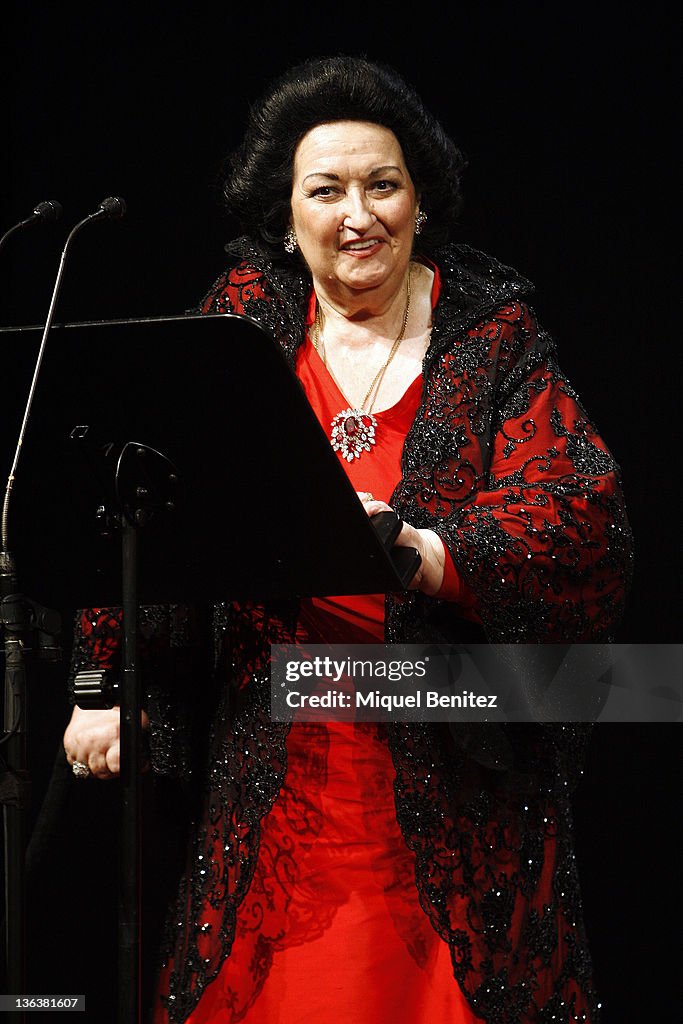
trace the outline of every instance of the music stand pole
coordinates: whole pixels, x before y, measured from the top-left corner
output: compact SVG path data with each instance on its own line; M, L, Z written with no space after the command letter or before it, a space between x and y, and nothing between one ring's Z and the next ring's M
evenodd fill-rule
M142 774L143 764L142 741L142 691L138 660L138 626L139 610L138 585L139 530L153 518L175 511L174 492L178 479L175 467L163 454L146 445L130 441L124 444L117 459L114 489L118 504L118 517L121 533L121 565L123 628L122 670L120 693L121 795L121 848L119 898L119 979L118 1024L140 1024L142 1010L141 956L142 904Z

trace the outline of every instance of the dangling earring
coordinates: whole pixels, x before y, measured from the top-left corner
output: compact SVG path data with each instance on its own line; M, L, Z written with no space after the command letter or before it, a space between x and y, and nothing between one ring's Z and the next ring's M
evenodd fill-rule
M420 235L428 218L427 213L420 209L417 214L415 224L415 234Z
M297 238L293 228L290 226L287 230L284 240L284 249L289 255L293 255L296 251L297 247Z

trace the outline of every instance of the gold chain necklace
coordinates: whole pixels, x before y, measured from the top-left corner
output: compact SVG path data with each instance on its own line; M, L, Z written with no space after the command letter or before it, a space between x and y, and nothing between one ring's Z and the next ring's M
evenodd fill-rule
M377 422L371 411L375 402L384 376L404 337L409 317L411 293L411 272L408 270L406 304L400 332L393 344L387 359L377 372L370 385L359 408L346 408L336 415L331 423L331 433L330 437L333 449L341 452L342 457L350 462L359 458L364 451L370 451L375 442ZM321 322L320 304L317 304L312 338L313 344L328 371L339 387L338 383L327 361ZM366 408L372 394L370 405Z

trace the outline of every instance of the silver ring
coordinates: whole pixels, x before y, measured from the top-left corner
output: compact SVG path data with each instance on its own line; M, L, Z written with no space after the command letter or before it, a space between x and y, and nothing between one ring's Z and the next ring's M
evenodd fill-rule
M75 777L81 779L87 778L91 773L91 772L87 764L75 760L72 765L72 771Z

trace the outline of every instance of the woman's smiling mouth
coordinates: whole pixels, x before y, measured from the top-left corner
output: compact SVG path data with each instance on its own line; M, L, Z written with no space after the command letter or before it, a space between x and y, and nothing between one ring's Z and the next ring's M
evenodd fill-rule
M353 255L368 255L383 244L383 240L378 238L372 238L370 239L356 240L345 243L340 247L340 251L346 253Z

